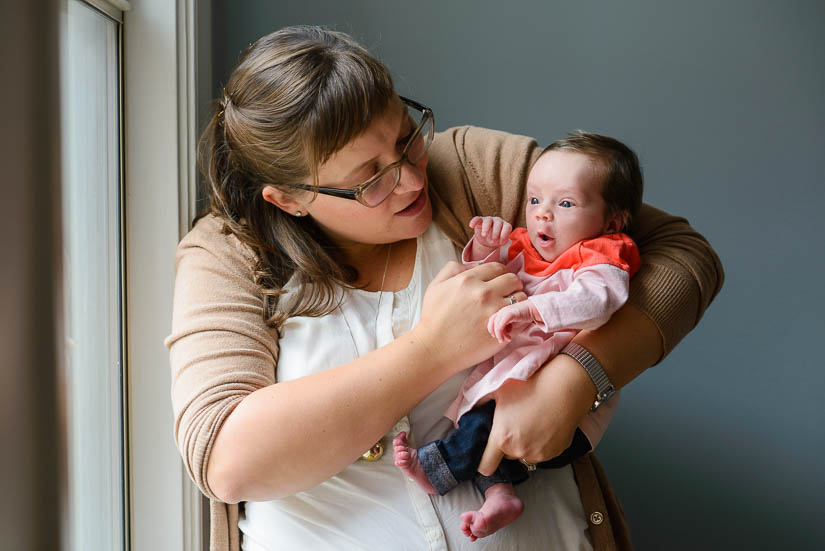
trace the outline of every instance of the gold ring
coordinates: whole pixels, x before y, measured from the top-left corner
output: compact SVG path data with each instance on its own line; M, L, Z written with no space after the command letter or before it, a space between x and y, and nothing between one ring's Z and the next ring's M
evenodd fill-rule
M508 298L510 305L516 304L517 302L516 297L515 299L514 295L509 295Z
M530 473L531 472L536 470L536 464L527 461L523 458L519 458L519 462L523 464L527 469Z

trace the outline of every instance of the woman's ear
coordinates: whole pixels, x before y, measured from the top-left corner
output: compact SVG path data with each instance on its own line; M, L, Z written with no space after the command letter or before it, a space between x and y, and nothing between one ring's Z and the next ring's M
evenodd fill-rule
M303 203L292 196L285 193L273 186L265 186L261 192L264 200L288 213L286 214L301 216L306 214L307 210Z
M618 233L625 229L628 219L628 211L618 211L609 216L609 217L606 221L603 233L609 234Z

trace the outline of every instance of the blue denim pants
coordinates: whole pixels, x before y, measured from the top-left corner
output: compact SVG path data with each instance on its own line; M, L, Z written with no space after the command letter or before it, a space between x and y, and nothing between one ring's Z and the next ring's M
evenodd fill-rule
M434 441L418 449L418 457L425 473L436 491L441 495L446 494L461 482L471 480L482 494L492 485L503 482L517 484L529 478L527 468L517 460L503 459L498 468L492 476L484 476L476 472L488 439L493 422L495 402L490 401L464 414L458 421L458 428L446 438ZM589 441L581 430L577 428L570 446L556 458L536 464L541 468L561 468L590 451L591 447Z

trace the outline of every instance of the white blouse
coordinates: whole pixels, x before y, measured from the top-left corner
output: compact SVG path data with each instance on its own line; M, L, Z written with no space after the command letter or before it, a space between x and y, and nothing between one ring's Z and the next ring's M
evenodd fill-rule
M460 389L469 369L449 379L395 425L382 440L386 454L375 462L358 460L333 477L312 488L285 498L264 502L247 502L239 526L242 532L242 548L246 551L305 550L445 550L500 551L551 549L592 551L584 512L571 468L538 470L515 489L526 507L520 519L492 535L472 543L460 532L460 513L480 508L483 498L470 482L463 483L445 496L429 496L392 464L391 439L401 430L407 430L412 445L419 446L446 435L453 426L443 414ZM423 295L431 280L448 260L458 261L461 253L434 223L418 240L414 271L408 287L396 293L347 290L342 305L331 314L319 318L293 317L283 327L277 371L277 381L288 381L354 360L410 330L419 320ZM296 287L292 280L284 287L288 292Z

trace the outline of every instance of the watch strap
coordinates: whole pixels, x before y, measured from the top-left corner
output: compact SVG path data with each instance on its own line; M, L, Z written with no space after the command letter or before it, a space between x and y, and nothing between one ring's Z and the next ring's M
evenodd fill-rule
M596 388L596 396L591 411L595 411L598 407L615 393L615 388L600 363L587 349L576 343L570 342L559 353L565 354L573 358L580 364L591 379Z

